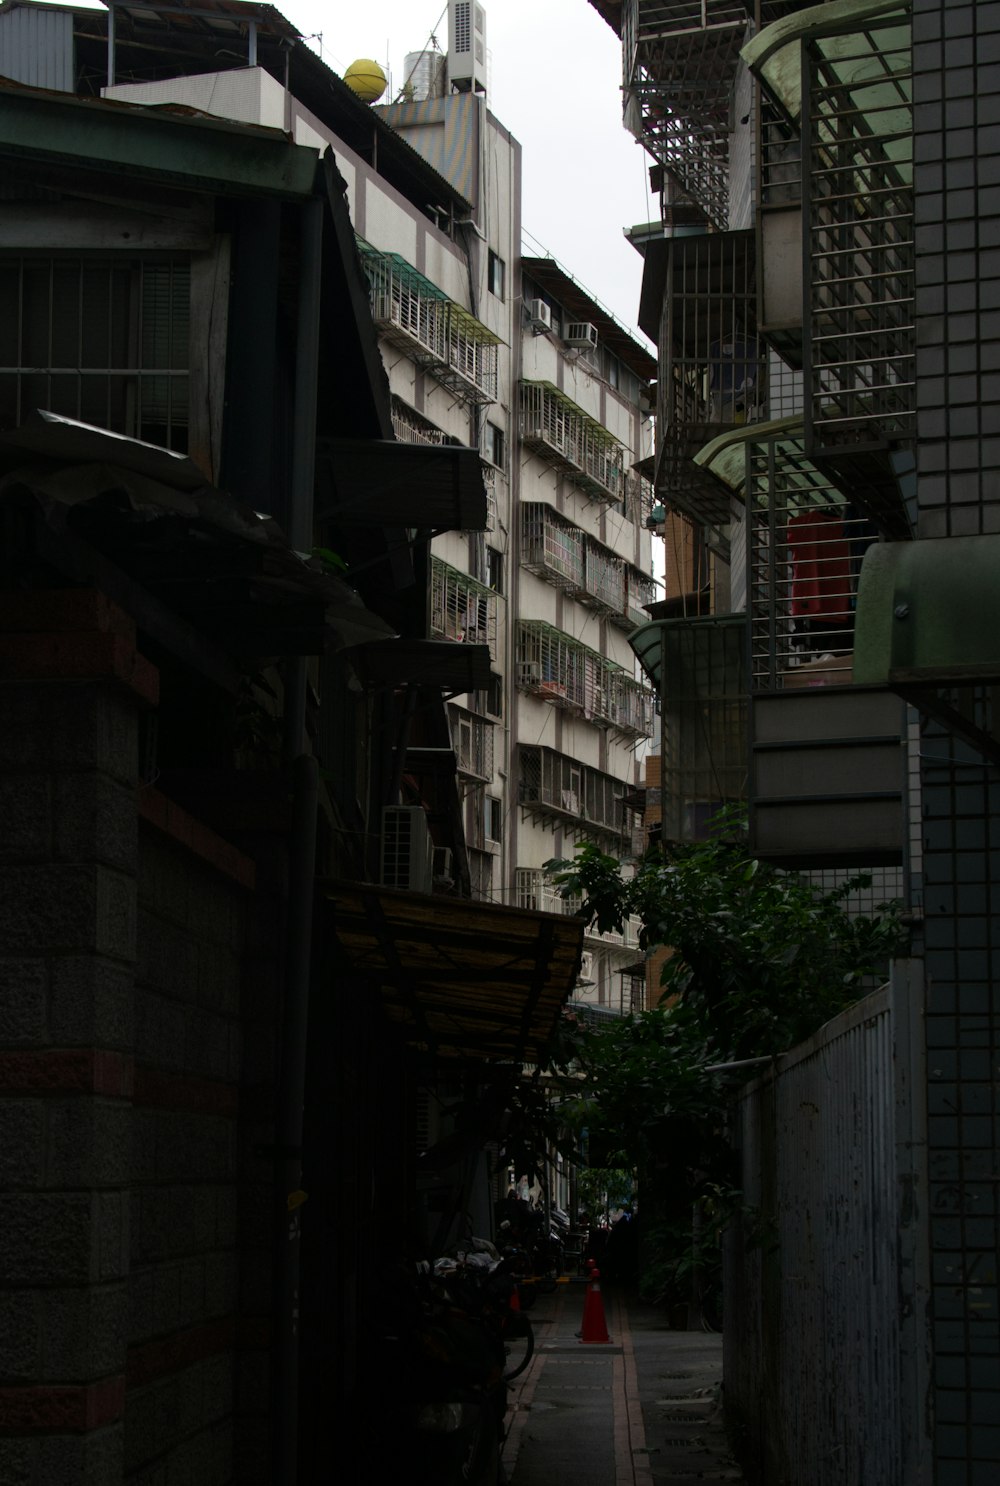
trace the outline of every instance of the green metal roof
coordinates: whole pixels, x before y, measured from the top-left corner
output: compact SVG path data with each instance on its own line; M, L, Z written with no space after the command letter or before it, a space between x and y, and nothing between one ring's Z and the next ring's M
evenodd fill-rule
M856 683L921 687L1000 680L1000 535L973 536L874 544L864 555L858 590L853 674Z
M41 92L0 81L0 155L11 155L21 162L42 159L91 170L118 170L129 176L149 178L188 189L302 200L312 196L319 162L315 149L290 143L281 131L186 114L178 110Z
M736 626L744 628L748 619L744 611L718 615L704 615L654 620L640 627L629 636L629 642L642 668L660 695L663 681L664 638L672 631L694 631Z
M864 117L865 133L884 138L886 153L908 178L912 173L912 154L908 138L912 125L912 96L909 74L910 20L909 6L896 0L833 0L784 17L764 29L743 48L742 55L748 67L759 76L793 121L799 121L802 105L802 43L814 45L834 76L838 77L854 111ZM907 58L904 72L900 59Z
M765 441L785 434L801 436L803 432L803 417L798 416L744 425L728 430L705 445L694 457L694 462L707 470L739 495L743 495L746 482L746 447L748 443Z

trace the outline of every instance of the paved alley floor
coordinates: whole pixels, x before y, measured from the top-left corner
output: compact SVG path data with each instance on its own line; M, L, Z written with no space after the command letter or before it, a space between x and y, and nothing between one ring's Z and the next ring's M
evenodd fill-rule
M713 1334L679 1332L666 1329L660 1312L606 1291L603 1296L610 1341L607 1345L582 1343L576 1335L581 1326L585 1286L574 1282L551 1297L540 1297L531 1313L537 1337L533 1364L513 1386L504 1464L512 1486L690 1486L708 1482L742 1483L743 1477L729 1454L721 1413L722 1336Z

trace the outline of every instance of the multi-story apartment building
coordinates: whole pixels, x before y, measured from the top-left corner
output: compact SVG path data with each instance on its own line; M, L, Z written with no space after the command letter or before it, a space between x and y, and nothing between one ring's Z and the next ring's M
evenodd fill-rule
M635 832L624 799L636 778L636 758L653 730L653 693L637 676L628 638L654 597L649 532L650 486L634 466L651 451L649 387L657 369L650 353L554 260L521 255L520 145L487 108L484 67L474 59L484 40L485 13L475 6L476 40L466 28L470 8L457 0L450 8L450 51L408 57L405 100L370 109L300 43L286 78L283 56L261 23L255 66L221 72L192 57L180 75L152 79L133 66L120 29L117 71L104 96L134 103L178 102L232 118L287 128L297 142L332 148L343 173L389 380L397 440L425 444L462 444L479 449L490 503L487 531L438 535L414 514L430 570L429 636L489 648L490 684L452 698L450 715L467 845L467 862L435 849L435 820L410 770L388 812L402 811L413 842L402 863L394 846L387 882L470 892L475 898L564 912L573 907L548 887L542 867L586 836L631 857ZM581 975L579 998L619 1009L631 1004L638 926L627 936L593 937Z
M698 835L719 803L746 801L757 855L828 883L850 867L872 868L877 895L905 897L913 939L858 1042L875 1082L828 1042L818 1104L801 1103L780 1129L790 1164L771 1167L782 1078L739 1105L747 1191L760 1199L781 1237L773 1264L758 1268L734 1250L726 1388L774 1478L826 1483L979 1482L996 1478L998 1402L996 1124L996 782L997 447L990 422L998 394L996 135L1000 6L935 0L759 4L591 0L622 38L625 123L649 149L662 199L662 233L645 234L641 323L659 346L656 494L674 533L683 522L712 563L634 641L663 698L662 832L677 841ZM859 1188L845 1180L846 1161L867 1173ZM771 1110L763 1125L747 1124L749 1108ZM789 1078L808 1080L808 1049Z

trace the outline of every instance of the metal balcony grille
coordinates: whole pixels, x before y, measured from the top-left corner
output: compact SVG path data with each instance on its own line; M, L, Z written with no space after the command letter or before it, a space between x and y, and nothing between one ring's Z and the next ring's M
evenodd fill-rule
M747 31L749 11L739 0L624 0L622 7L625 122L650 153L717 226L727 227L729 214L728 163L731 100L741 46Z
M910 26L903 7L858 35L814 39L805 50L802 108L808 204L807 214L810 322L805 348L811 434L816 448L859 442L859 430L867 429L869 443L912 435L914 414L914 291L911 68Z
M764 691L851 682L856 585L864 551L880 534L864 512L850 504L828 476L808 459L802 433L747 443L749 535L748 606L750 621L751 673L753 690Z
M370 285L373 319L384 337L404 350L414 361L467 404L486 404L496 400L499 337L397 254L380 252L359 238L358 245Z
M580 529L565 521L548 505L540 503L523 503L521 509L522 531L521 561L523 566L557 586L576 592L584 584L584 535Z
M467 643L485 644L489 646L491 656L495 661L497 652L497 621L498 599L494 591L435 557L431 559L431 617L430 632L432 636Z
M495 731L493 723L457 708L451 708L452 740L456 758L456 767L460 775L489 782L494 775L494 745Z
M425 445L441 445L449 441L447 435L428 420L411 408L394 394L391 400L391 412L392 426L397 441Z
M517 683L519 688L587 719L636 736L652 736L653 693L623 669L566 634L542 622L520 621L517 633Z
M549 382L526 382L521 383L521 436L523 444L539 453L547 462L569 477L592 498L605 502L620 502L624 499L627 450L617 439Z

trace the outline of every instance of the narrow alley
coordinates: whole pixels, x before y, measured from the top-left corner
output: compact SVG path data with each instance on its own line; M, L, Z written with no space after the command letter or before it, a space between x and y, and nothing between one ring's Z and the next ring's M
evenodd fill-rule
M585 1285L574 1283L538 1301L532 1314L537 1344L532 1364L513 1389L504 1463L511 1486L650 1486L669 1481L672 1486L693 1486L704 1481L742 1482L744 1478L729 1452L721 1412L722 1336L714 1333L689 1333L667 1329L661 1311L611 1291L603 1294L610 1341L606 1344L583 1343L579 1337L584 1304Z

